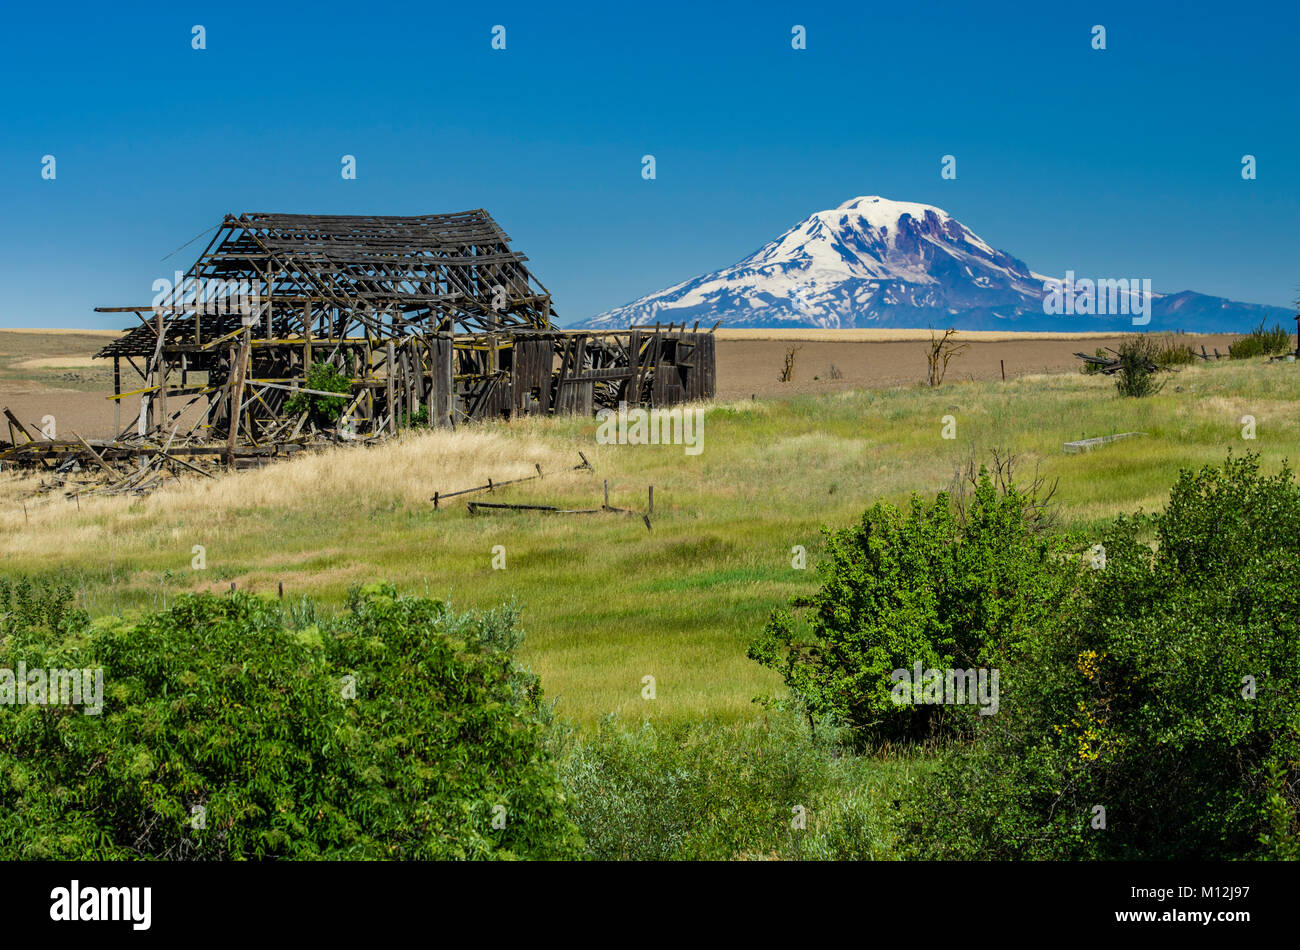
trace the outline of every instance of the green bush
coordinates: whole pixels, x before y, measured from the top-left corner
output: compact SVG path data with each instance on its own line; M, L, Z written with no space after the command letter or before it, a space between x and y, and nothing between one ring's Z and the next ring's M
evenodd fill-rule
M285 612L276 603L242 594L182 596L172 608L129 624L118 619L92 625L61 596L0 583L0 602L7 615L0 639L0 668L103 668L104 710L96 717L70 706L0 705L0 856L50 859L435 858L566 857L579 853L580 839L566 816L553 761L544 749L545 719L536 678L519 669L512 652L519 639L513 610L458 615L436 600L399 596L388 586L353 592L341 616L314 621L310 609Z
M1160 366L1161 346L1157 339L1143 334L1131 334L1122 339L1118 351L1121 368L1115 373L1117 389L1121 396L1138 398L1156 394L1163 388L1163 382L1157 382L1155 375Z
M309 368L303 385L305 389L316 390L317 392L296 392L284 403L287 414L296 415L307 411L310 421L318 425L325 426L333 424L348 405L351 386L349 379L331 362L313 362ZM337 397L320 395L321 392L335 392L343 394Z
M1300 656L1300 494L1288 468L1272 478L1260 474L1257 457L1229 458L1222 467L1182 473L1163 512L1151 517L1120 517L1097 539L1105 546L1105 567L1088 572L1058 619L1029 641L1019 663L1003 678L1001 713L978 725L976 741L956 749L911 799L905 837L907 852L925 857L969 858L1239 859L1257 857L1295 857L1300 851Z
M749 657L781 674L788 688L815 717L829 716L853 730L859 743L882 739L919 739L967 730L975 711L971 706L900 704L893 701L891 673L899 669L967 669L997 665L1013 654L1026 632L1041 627L1063 597L1070 571L1050 555L1048 544L1036 534L1026 513L1033 503L1011 484L1001 490L981 467L972 501L960 516L943 492L929 508L915 495L906 514L886 504L877 504L852 528L826 533L828 559L818 566L824 584L810 600L795 605L812 608L806 624L787 610L774 610L762 634L749 646Z
M417 411L413 413L407 412L402 414L401 418L403 427L427 427L429 424L429 409L427 403L420 406Z
M1196 355L1190 345L1180 342L1176 334L1166 333L1155 337L1155 350L1154 361L1160 368L1193 364L1196 359Z
M1261 320L1261 324L1244 337L1229 345L1229 357L1236 359L1285 354L1293 349L1290 336L1279 323L1270 329L1265 329L1265 323Z
M817 739L795 714L767 712L759 722L725 725L710 723L655 728L648 723L631 730L608 718L593 737L571 734L565 741L560 768L590 859L605 860L845 859L876 860L891 857L894 811L883 802L898 795L906 781L892 763L849 755L837 744L834 734L823 730Z

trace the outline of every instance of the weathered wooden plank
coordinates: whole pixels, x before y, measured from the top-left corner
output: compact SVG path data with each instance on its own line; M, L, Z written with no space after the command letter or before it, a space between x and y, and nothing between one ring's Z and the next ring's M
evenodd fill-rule
M1122 439L1146 435L1141 432L1127 432L1064 443L1064 451L1071 454L1089 451L1097 447Z

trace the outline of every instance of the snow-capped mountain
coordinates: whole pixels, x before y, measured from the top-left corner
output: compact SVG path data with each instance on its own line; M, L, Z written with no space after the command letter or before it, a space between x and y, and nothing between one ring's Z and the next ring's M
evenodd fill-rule
M940 207L866 195L816 213L733 266L674 285L592 318L581 327L607 329L649 323L696 322L736 327L847 327L997 329L1078 331L1133 328L1130 314L1045 313L1044 301L1052 278L1034 273L1021 260L994 248ZM1239 303L1186 291L1173 295L1152 294L1148 328L1241 332L1263 320L1288 324L1293 315L1283 308ZM1136 279L1137 275L1079 275L1088 278Z

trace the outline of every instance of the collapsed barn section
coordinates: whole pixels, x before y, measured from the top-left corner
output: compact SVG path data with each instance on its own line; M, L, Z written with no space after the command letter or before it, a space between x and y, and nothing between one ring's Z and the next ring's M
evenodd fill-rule
M712 397L716 388L713 331L670 325L597 332L560 330L550 296L491 215L484 210L417 216L334 216L256 213L225 216L191 269L154 283L155 298L147 305L96 308L99 313L134 313L139 322L96 355L113 361L117 438L94 444L49 439L41 452L34 437L3 452L12 461L41 455L56 460L93 448L109 459L164 450L172 456L265 457L322 441L375 439L412 425L455 426L468 421L561 413L588 414L623 403L650 408ZM120 406L138 395L139 414L124 423Z
M134 313L138 321L96 355L113 362L114 439L45 438L19 421L0 448L3 467L132 469L135 461L192 467L216 460L241 467L319 443L384 438L409 425L456 426L468 421L559 413L585 415L621 404L654 408L715 395L715 356L713 331L680 325L632 327L615 331L560 330L549 295L489 213L477 211L407 217L300 214L227 214L192 267L155 283L149 304L95 308L99 313ZM122 407L139 396L139 414L124 421Z

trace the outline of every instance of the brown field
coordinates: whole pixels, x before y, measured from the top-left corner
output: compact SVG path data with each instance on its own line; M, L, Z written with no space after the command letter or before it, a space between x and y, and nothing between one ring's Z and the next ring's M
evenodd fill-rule
M29 427L39 427L43 416L53 415L60 435L74 431L87 438L111 438L114 434L114 409L112 401L104 397L112 392L112 363L107 360L91 360L91 355L118 335L118 331L5 329L0 331L0 408L8 407ZM121 409L123 425L127 424L139 410L139 398L124 398ZM124 365L122 385L128 391L143 385L136 374ZM8 426L0 422L0 438L8 439Z
M928 340L932 331L928 329L888 328L850 328L846 329L804 328L763 329L758 328L720 328L714 332L719 340L734 341L774 340L783 341L832 342L911 342ZM1026 341L1033 340L1081 340L1114 338L1114 333L1029 332L991 331L957 331L956 339L971 342Z
M7 334L27 334L45 336L91 336L106 342L120 335L120 330L102 329L85 329L77 328L65 329L36 327L38 328L10 328L0 329L0 333Z
M724 329L717 331L718 395L719 401L913 385L925 380L927 330L780 330ZM111 363L88 358L116 334L113 330L0 330L0 407L9 407L23 421L34 426L47 414L54 415L60 430L75 431L87 438L108 438L115 435L113 403L104 397L112 388ZM946 379L953 382L998 379L1004 362L1007 378L1078 371L1079 362L1072 353L1118 346L1119 336L1094 334L971 332L957 334L970 347L951 361ZM1237 335L1186 335L1180 337L1195 347L1224 353ZM785 384L777 380L789 347L798 346L793 380ZM122 399L122 424L126 425L138 410L138 398ZM123 388L128 391L143 384L124 364ZM833 380L832 366L842 375Z
M768 397L861 389L888 388L925 382L929 330L867 330L796 330L718 330L717 357L718 399L723 401L760 396ZM1007 379L1031 375L1080 371L1080 361L1072 355L1076 352L1092 353L1099 347L1118 347L1120 336L1099 334L1002 333L989 331L958 333L957 339L970 347L951 360L945 379L952 382L999 379L1004 365ZM1240 337L1236 334L1184 334L1178 339L1212 354L1216 348L1226 358L1228 344ZM777 380L788 350L797 345L793 381L784 384ZM832 366L843 376L833 380Z

